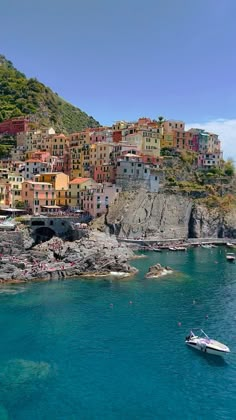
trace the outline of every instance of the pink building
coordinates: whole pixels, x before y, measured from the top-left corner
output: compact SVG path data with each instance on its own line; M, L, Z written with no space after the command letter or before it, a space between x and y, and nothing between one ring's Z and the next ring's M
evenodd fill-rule
M39 214L43 211L46 211L55 207L55 203L56 195L54 190L51 184L46 182L23 181L22 186L22 200L26 208L34 214Z
M119 193L122 189L115 185L109 184L101 184L98 186L93 188L89 188L88 190L81 192L81 203L83 210L88 212L93 217L98 217L105 214L110 204L117 198Z
M205 169L209 169L213 167L217 167L220 168L221 166L221 162L223 158L223 153L221 152L217 153L202 153L198 155L198 167L201 168Z
M113 132L111 129L104 127L100 127L95 129L90 133L90 144L101 143L99 142L106 143L111 143L113 140Z
M45 162L49 160L51 155L50 156L50 152L46 151L36 151L31 154L31 159L40 160L41 162Z
M98 165L94 166L93 171L93 179L98 183L104 183L106 182L111 183L115 183L116 176L116 172L115 165L111 164L105 164L101 165Z
M199 134L197 130L191 129L185 132L185 148L194 152L198 152L199 150Z

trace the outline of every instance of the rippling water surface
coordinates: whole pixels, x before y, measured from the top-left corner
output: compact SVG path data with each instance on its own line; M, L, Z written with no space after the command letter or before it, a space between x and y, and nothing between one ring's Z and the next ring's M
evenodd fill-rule
M84 419L236 419L236 265L226 262L224 248L211 249L193 249L185 253L149 253L147 259L137 260L133 263L141 270L135 278L126 280L74 280L37 284L21 287L3 287L0 291L0 327L1 335L0 358L0 419ZM190 328L200 326L211 336L230 346L232 353L225 359L204 355L185 346L184 339ZM157 262L173 267L177 271L175 275L159 279L144 279L149 266Z

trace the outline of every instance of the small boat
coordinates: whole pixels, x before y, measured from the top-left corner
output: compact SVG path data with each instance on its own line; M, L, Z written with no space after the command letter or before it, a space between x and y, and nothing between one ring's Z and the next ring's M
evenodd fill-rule
M223 356L225 354L230 353L230 350L226 345L208 337L206 333L201 329L200 328L196 328L196 329L191 330L189 335L186 337L185 342L188 346L198 350L202 352L210 354L219 356ZM197 331L199 331L199 335L196 335Z
M235 258L235 254L233 253L227 253L226 255L226 259L230 262L234 262L236 257Z
M176 248L174 247L169 247L168 249L171 251L176 251Z
M175 249L177 251L187 251L187 247L181 246L176 246Z
M212 245L210 244L202 244L201 247L204 248L208 249L212 248Z
M228 242L227 244L226 242L226 246L229 248L233 248L236 246L233 244Z
M157 252L161 252L163 251L159 248L157 248L153 247L152 250L152 251Z

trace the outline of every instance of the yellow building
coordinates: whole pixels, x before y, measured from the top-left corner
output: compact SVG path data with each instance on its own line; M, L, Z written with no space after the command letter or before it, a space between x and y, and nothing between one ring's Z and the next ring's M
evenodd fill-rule
M169 133L171 134L165 133L161 138L160 145L161 149L166 148L173 148L174 146L174 141L173 134Z
M48 150L52 156L62 156L67 152L69 145L69 138L64 135L65 134L61 134L59 135L52 135L45 139L45 146L44 146L47 152Z
M56 205L61 206L68 206L68 190L59 190L61 191L56 191Z
M68 199L68 205L73 208L81 208L83 205L83 191L84 191L92 187L92 186L96 186L98 184L91 178L86 178L78 177L80 178L76 178L69 182Z
M148 152L152 154L153 156L158 157L160 156L160 138L159 129L157 133L157 129L151 129L147 130L144 130L141 132L142 136L142 145L141 152L145 153Z
M56 193L56 205L62 206L66 206L68 204L67 201L67 195L69 184L69 176L61 172L52 172L50 173L46 173L40 174L35 177L38 183L39 182L43 182L50 183L53 187Z
M110 161L110 156L113 150L113 145L109 143L95 143L97 144L92 144L90 147L90 158L89 162L91 167L93 167L97 165L101 165L108 164Z
M123 121L118 121L114 124L113 124L112 128L114 129L112 130L121 130L125 129L130 125L127 122Z
M18 202L22 202L22 194L21 196L22 188L22 184L24 181L24 179L22 175L18 173L9 173L8 176L8 181L10 185L10 205L11 207L15 207L17 203Z
M69 139L70 143L70 178L73 179L79 177L90 177L90 167L89 163L90 157L90 134L89 129L85 131L80 133L75 133L71 135Z

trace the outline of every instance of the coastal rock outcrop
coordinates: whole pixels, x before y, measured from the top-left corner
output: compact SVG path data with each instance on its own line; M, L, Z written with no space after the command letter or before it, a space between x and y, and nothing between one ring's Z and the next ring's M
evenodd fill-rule
M223 211L218 207L212 208L200 202L198 195L176 192L170 192L150 193L144 190L132 192L125 192L121 193L118 199L110 208L108 213L105 218L101 218L93 222L93 226L101 230L108 230L119 238L152 240L153 239L162 241L172 239L180 240L190 238L236 238L236 208L232 206L227 209L227 211Z
M218 208L210 208L204 205L198 205L200 204L194 206L192 212L189 224L189 236L193 238L236 238L236 208L231 208L228 212L223 212Z
M40 244L20 255L13 255L6 257L2 257L0 263L0 282L24 282L36 280L47 280L62 279L70 277L87 276L105 276L111 273L119 275L122 273L124 276L134 274L138 271L127 263L134 256L133 251L123 244L119 244L114 236L112 237L97 231L89 231L88 236L73 242L65 242L61 239L54 237L50 241Z
M166 275L169 274L173 273L173 270L169 267L162 267L161 264L157 263L156 265L150 267L148 272L145 277L148 278L158 278Z
M126 193L122 193L118 201L111 208L107 217L107 223L111 226L115 226L119 238L130 238L135 239L142 238L173 239L186 238L188 235L188 223L190 218L192 207L192 201L189 197L178 194L156 193L149 193L143 189L138 192Z

